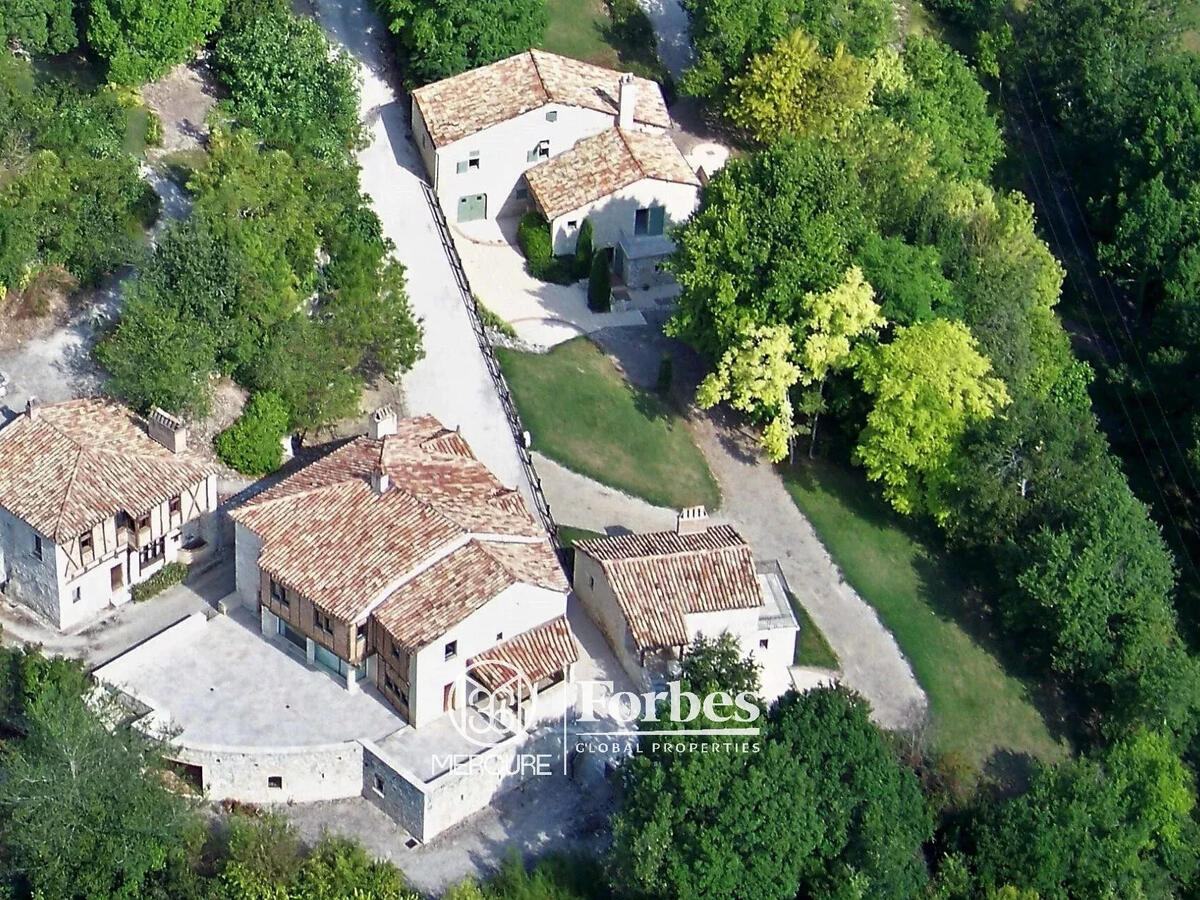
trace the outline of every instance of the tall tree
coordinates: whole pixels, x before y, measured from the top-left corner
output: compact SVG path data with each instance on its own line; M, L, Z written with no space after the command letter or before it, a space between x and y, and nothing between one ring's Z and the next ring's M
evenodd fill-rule
M377 0L397 44L405 80L412 85L422 85L491 63L541 43L548 21L547 0L498 0L484 4L468 0Z
M225 0L92 0L88 8L87 44L103 61L108 79L116 83L137 85L154 79L165 73L171 66L188 58L218 26Z
M991 368L965 326L941 319L897 329L894 340L863 355L856 367L857 376L872 402L855 451L855 459L866 468L869 479L881 482L885 498L901 513L927 512L942 520L948 515L943 492L947 489L951 464L969 425L987 419L1010 401L1004 384L990 375Z

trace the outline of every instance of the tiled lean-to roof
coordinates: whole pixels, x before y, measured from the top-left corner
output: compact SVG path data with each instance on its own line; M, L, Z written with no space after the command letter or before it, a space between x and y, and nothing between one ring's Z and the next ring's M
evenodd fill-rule
M526 176L532 196L547 219L555 218L645 179L653 179L699 187L699 180L671 138L665 134L653 134L613 128L594 136L580 140L570 149L528 170Z
M421 622L404 619L406 646L457 622L511 584L523 582L566 592L567 585L548 540L516 491L504 487L489 469L474 457L466 441L431 416L399 421L396 433L380 439L356 438L234 510L230 516L263 539L258 564L276 579L344 621L357 621L374 608L380 621L398 626L390 610L406 609ZM380 493L372 486L372 473L386 472L389 487Z
M137 516L206 478L213 469L198 457L187 453L175 454L148 436L142 420L124 406L102 399L79 399L36 407L32 418L27 412L0 429L0 505L41 533L61 544L122 510Z
M560 616L501 643L469 660L468 667L473 677L492 691L500 690L516 672L532 684L560 672L579 659L579 647L565 616Z
M672 531L591 539L576 542L575 548L596 560L608 580L639 650L687 644L686 614L761 608L764 600L749 547L732 526L721 525L695 533L682 535Z
M579 107L617 116L620 72L539 50L529 50L491 64L415 89L413 95L434 145L442 146L550 103ZM670 120L661 89L656 82L636 77L635 121L660 128L670 127Z

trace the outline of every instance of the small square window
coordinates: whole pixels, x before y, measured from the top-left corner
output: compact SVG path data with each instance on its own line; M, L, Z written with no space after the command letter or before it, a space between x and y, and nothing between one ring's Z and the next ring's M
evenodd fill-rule
M380 796L384 796L385 790L384 780L380 774L373 774L373 790Z
M578 220L568 220L565 226L569 229L574 229L578 227Z
M768 639L759 639L759 647L762 649L768 649Z
M43 559L43 549L42 538L38 535L34 535L32 553L35 558L40 560Z
M496 641L498 642L502 641L504 636L502 632L498 632L496 635Z
M80 549L81 553L92 553L94 549L93 533L90 530L81 534L79 539Z
M401 655L400 651L397 645L393 644L391 647L391 656L396 659L400 659Z
M557 120L558 112L555 110L551 110L546 112L545 118L547 122L554 122Z
M454 659L457 655L457 641L449 641L444 648L444 659L449 660Z
M476 170L480 168L480 160L478 157L474 157L468 160L468 169L474 169Z
M181 514L181 498L177 496L170 498L168 502L170 514L175 515Z
M456 165L456 174L463 174L467 172L467 161L458 161Z
M268 788L275 789L282 789L283 780L281 776L278 775L268 776Z
M365 623L359 625L356 632L356 639L359 641L365 641L367 637L367 624Z
M590 589L594 589L595 585L594 581L594 577L589 575L589 587Z
M72 592L72 603L76 603L80 602L81 598L81 587L75 586Z
M528 195L528 188L524 185L516 187L514 194L516 198L521 199L527 199Z
M145 514L137 517L135 521L135 526L138 531L144 530L150 528L150 513Z

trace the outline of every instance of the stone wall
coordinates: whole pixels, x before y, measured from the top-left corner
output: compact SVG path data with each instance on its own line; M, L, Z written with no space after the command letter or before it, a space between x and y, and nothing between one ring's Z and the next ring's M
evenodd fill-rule
M179 746L169 755L173 760L201 767L203 789L210 800L233 799L249 803L302 802L342 799L360 795L363 789L363 747L357 740L341 743L303 747L261 748L244 749L235 747L200 746Z

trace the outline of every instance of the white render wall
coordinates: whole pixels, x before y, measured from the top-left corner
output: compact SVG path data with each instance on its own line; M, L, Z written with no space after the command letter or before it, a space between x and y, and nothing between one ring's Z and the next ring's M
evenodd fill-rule
M261 581L261 576L258 561L262 546L261 538L256 534L239 522L234 522L235 534L234 546L235 566L235 580L236 592L245 606L253 609L258 605Z
M633 236L636 210L658 205L665 209L665 222L664 235L671 227L681 224L694 212L699 200L699 190L697 186L651 179L643 179L606 197L557 217L550 223L554 254L561 255L574 252L579 227L585 218L592 219L593 243L596 248L615 246L623 233ZM574 228L567 226L573 220L576 224Z
M527 584L515 584L506 589L436 640L410 656L409 718L412 725L418 728L444 715L443 694L445 685L458 681L462 676L469 658L521 633L565 614L567 597L563 593ZM451 641L458 641L455 659L446 660L444 655L445 645Z
M599 133L615 125L617 117L599 111L551 103L438 148L433 148L414 100L413 107L414 138L425 162L436 193L449 223L457 221L458 198L469 195L487 194L487 219L519 214L527 208L529 201L516 195L517 187L523 187L523 173L541 160L529 161L526 154L544 140L550 140L550 158L571 148L579 140ZM457 174L457 162L468 160L471 151L479 151L480 168ZM557 121L549 122L546 117L549 112L557 112Z
M8 596L30 607L43 616L57 624L59 613L59 572L66 564L57 558L63 555L49 537L42 535L42 560L37 559L33 554L35 529L0 506L0 583L7 581L6 591Z

